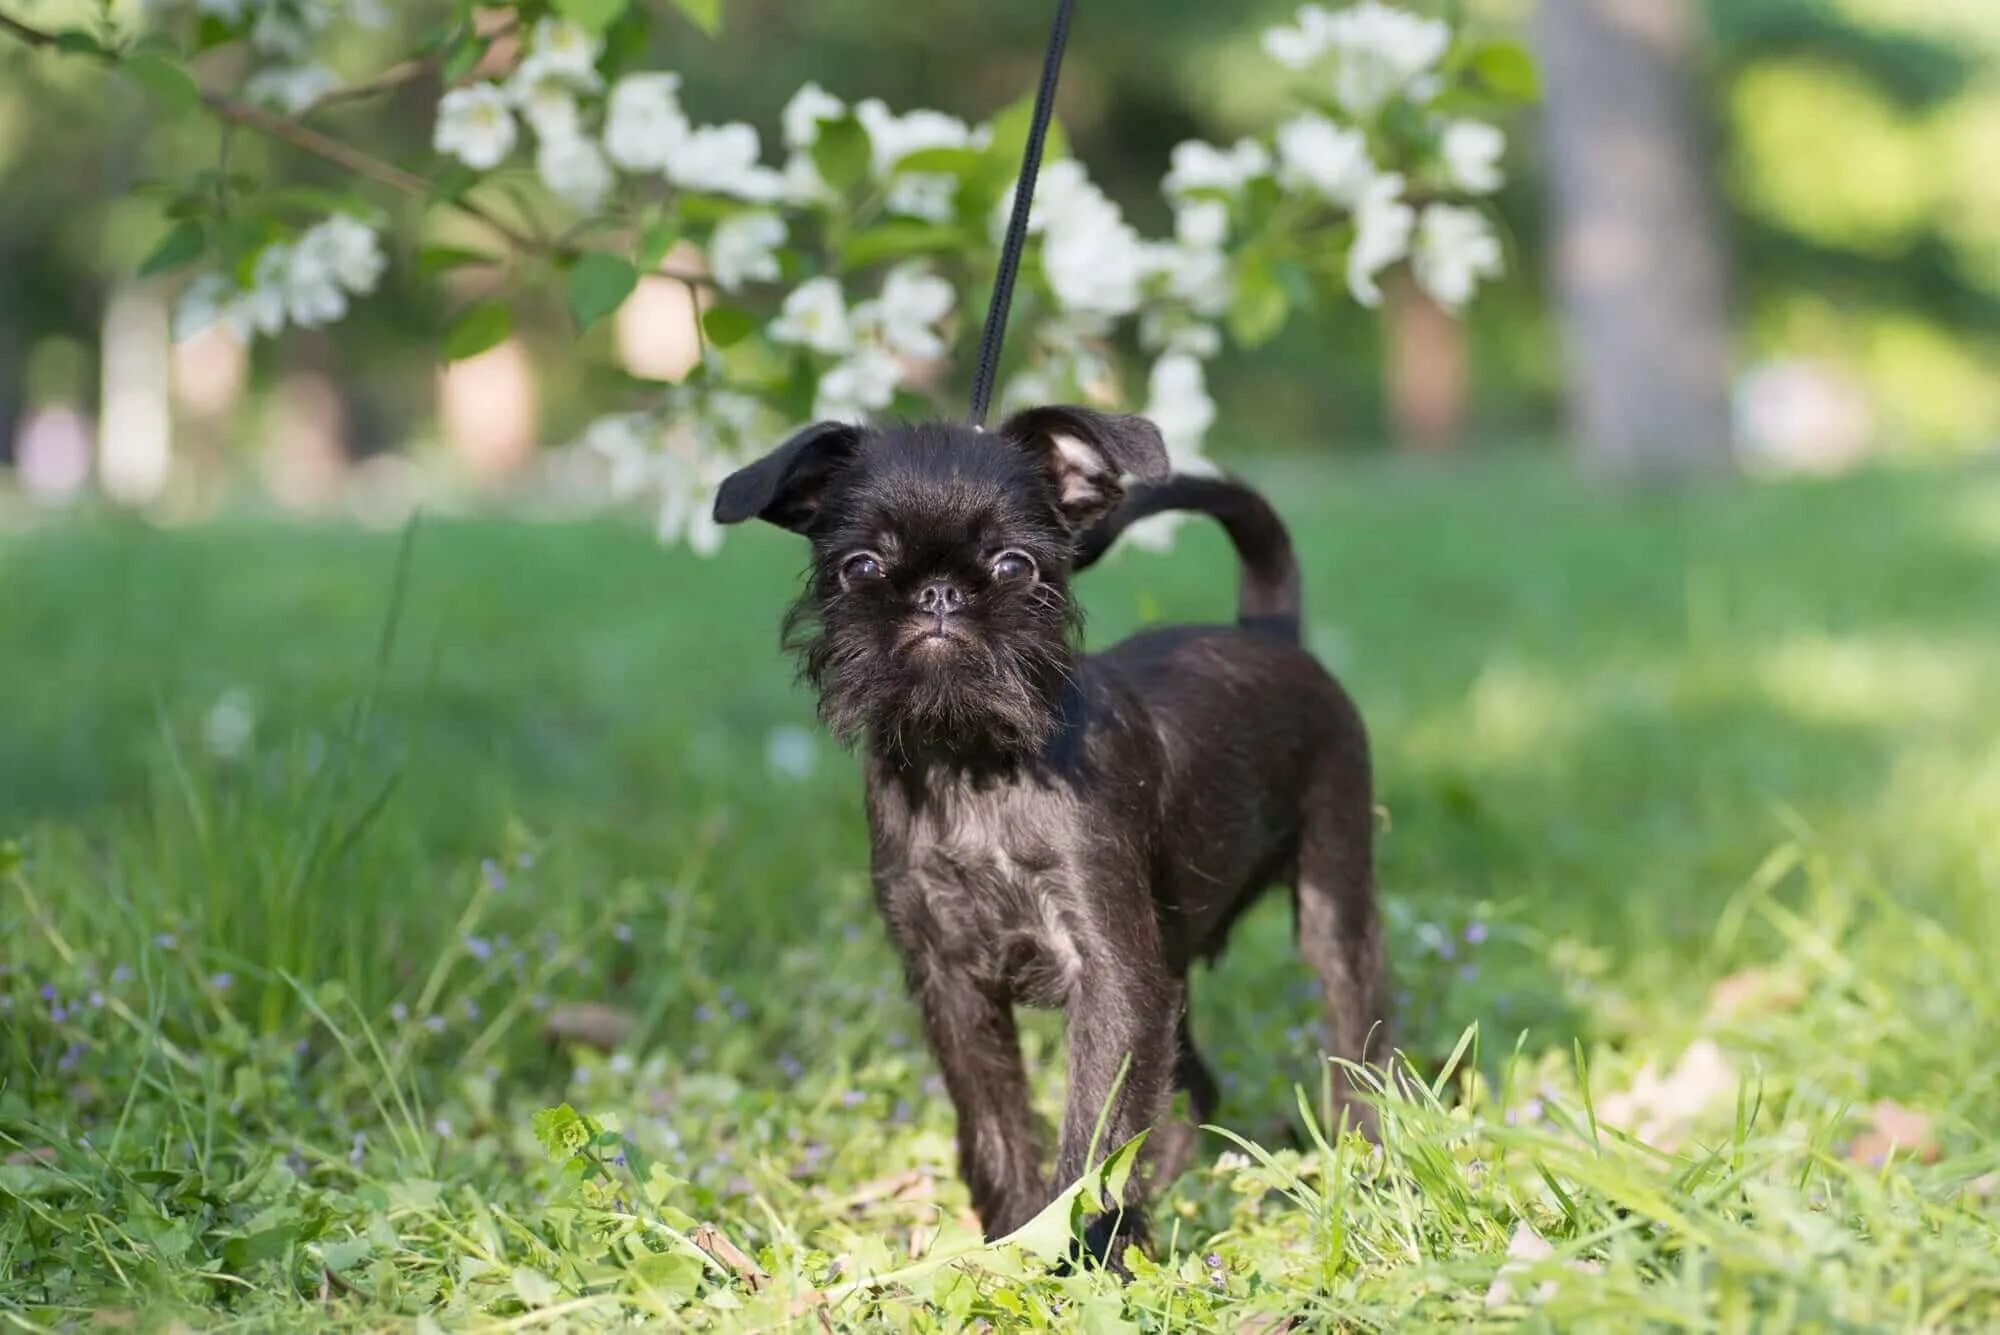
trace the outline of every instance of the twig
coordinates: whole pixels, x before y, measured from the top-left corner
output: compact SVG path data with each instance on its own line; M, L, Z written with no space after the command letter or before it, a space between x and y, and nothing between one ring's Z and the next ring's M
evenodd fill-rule
M313 102L306 110L306 114L331 106L364 99L393 90L435 72L443 63L444 53L425 57L405 60L372 79L331 90ZM514 32L518 23L513 17L493 11L479 10L474 15L476 35L490 44Z

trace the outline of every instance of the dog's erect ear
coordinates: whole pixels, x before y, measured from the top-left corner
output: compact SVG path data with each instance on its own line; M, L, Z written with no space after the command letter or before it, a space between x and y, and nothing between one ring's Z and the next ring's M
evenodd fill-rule
M1114 508L1122 497L1121 476L1130 475L1151 481L1168 475L1168 455L1159 429L1148 419L1135 415L1113 414L1072 406L1044 406L1018 412L1001 425L999 433L1032 451L1054 481L1058 507L1069 527L1080 530Z
M712 514L719 523L736 524L755 517L796 532L806 532L819 513L821 492L833 472L852 457L860 438L861 428L844 422L821 422L800 431L768 455L727 477L717 490Z

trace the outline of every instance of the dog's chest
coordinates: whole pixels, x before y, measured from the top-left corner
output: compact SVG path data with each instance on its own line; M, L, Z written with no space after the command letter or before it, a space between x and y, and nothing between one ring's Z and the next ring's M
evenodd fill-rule
M901 944L955 970L969 972L1023 1004L1053 1006L1066 1004L1082 971L1081 920L1068 859L1030 812L969 811L962 808L937 818L912 820L901 863L906 870L884 904Z

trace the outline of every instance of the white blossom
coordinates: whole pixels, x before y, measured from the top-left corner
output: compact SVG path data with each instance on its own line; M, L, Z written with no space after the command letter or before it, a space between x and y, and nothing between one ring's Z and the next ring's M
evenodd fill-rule
M1209 466L1200 454L1202 443L1216 416L1216 406L1206 390L1202 361L1186 352L1169 352L1155 360L1149 376L1149 395L1145 415L1158 426L1167 445L1171 463L1177 472L1206 471Z
M1207 392L1201 360L1187 352L1171 351L1156 359L1149 374L1149 391L1145 414L1161 430L1173 472L1184 474L1213 474L1214 466L1201 454L1201 447L1216 415L1215 404ZM1173 534L1184 516L1167 512L1142 521L1127 530L1125 540L1145 549L1161 550L1171 545Z
M951 284L917 261L898 265L887 274L879 298L859 304L853 312L855 325L876 333L890 350L908 357L927 359L941 356L948 347L934 327L951 311L956 298Z
M1043 236L1042 267L1051 289L1066 312L1096 323L1133 313L1142 300L1141 287L1150 257L1138 233L1125 221L1119 208L1090 181L1081 164L1072 158L1046 165L1030 209L1029 230ZM993 217L994 234L1002 232L1014 199L1011 188Z
M695 128L677 145L665 165L668 179L682 188L731 196L755 202L775 202L786 194L786 181L780 173L759 164L760 146L756 129L745 122Z
M1449 177L1454 185L1472 194L1489 194L1499 189L1503 182L1500 163L1505 147L1505 135L1497 127L1478 121L1458 120L1446 125L1441 136L1441 150Z
M1147 270L1163 277L1166 294L1200 314L1214 316L1226 311L1232 290L1227 255L1217 246L1198 246L1182 244L1161 243L1143 246Z
M830 276L820 276L808 280L788 294L777 317L768 328L769 337L778 342L800 346L829 355L838 355L849 351L854 345L853 334L839 280Z
M1170 198L1180 198L1194 191L1217 190L1233 195L1239 193L1249 181L1267 173L1271 166L1270 154L1259 142L1245 138L1226 150L1202 141L1192 140L1181 143L1171 151L1170 169L1163 180L1163 191Z
M680 75L669 72L631 74L615 82L607 100L604 145L607 155L618 167L631 172L662 172L673 155L681 149L692 127L678 100Z
M251 284L224 314L246 343L253 332L274 335L282 329L288 316L296 319L300 310L310 315L331 299L338 299L344 312L344 299L335 287L329 299L324 289L313 291L307 283L295 282L292 264L292 247L284 242L265 246L253 263Z
M1227 239L1229 216L1227 205L1218 200L1199 200L1183 204L1175 212L1175 238L1184 246L1200 248L1220 248Z
M776 280L781 275L776 250L787 239L787 227L781 216L768 211L754 210L731 216L717 226L711 238L708 255L710 270L716 281L724 290L733 291L747 282Z
M377 232L365 223L347 214L334 214L307 231L299 240L294 249L293 264L295 270L302 266L325 273L343 289L359 296L373 291L387 265Z
M577 80L593 84L597 82L596 63L601 51L601 42L580 26L552 18L544 18L535 25L530 46L530 60L539 60L549 71L568 75Z
M338 85L334 75L322 66L302 65L293 67L275 66L259 71L244 84L244 96L248 101L294 115L307 110Z
M787 101L782 114L783 136L787 147L794 150L808 149L819 140L821 123L841 119L846 113L846 104L814 82L807 82Z
M614 184L612 169L594 141L581 135L543 139L536 154L536 171L550 191L582 213L595 213Z
M1374 177L1376 169L1368 154L1366 136L1358 130L1341 128L1323 116L1309 112L1284 123L1276 132L1281 181L1290 188L1310 190L1327 200L1350 208L1356 205Z
M178 341L190 338L213 325L223 317L228 307L237 297L239 289L231 279L222 273L211 271L200 274L183 290L177 301L172 318L172 337Z
M516 145L518 130L505 93L494 83L482 82L449 91L440 100L433 144L438 152L451 155L475 170L490 170L503 162Z
M587 67L582 74L538 52L522 62L508 81L506 91L512 104L541 139L576 138L581 130L581 115L577 102L578 92L594 92L599 85L595 71Z
M657 433L650 417L642 413L628 413L597 418L586 429L581 442L585 449L602 457L608 466L608 492L614 500L626 500L638 495L653 479L655 472Z
M1182 352L1204 359L1215 356L1221 349L1221 335L1216 327L1185 312L1156 307L1147 309L1141 314L1138 333L1141 347L1150 352Z
M1378 307L1383 297L1375 275L1407 255L1415 211L1401 198L1405 179L1398 173L1378 176L1368 187L1356 209L1357 233L1348 257L1347 275L1350 292L1363 306Z
M856 105L855 114L869 135L874 173L878 176L887 176L901 160L921 150L936 148L963 148L973 145L974 133L964 121L939 111L919 109L897 117L880 99L869 99Z
M838 197L820 174L816 164L808 152L796 151L788 155L783 170L783 199L796 205L811 206L835 202Z
M1501 247L1486 218L1479 211L1443 204L1433 204L1425 210L1419 225L1412 266L1419 284L1441 304L1456 311L1470 300L1479 279L1498 277L1504 269Z
M1330 16L1324 24L1337 57L1332 90L1342 108L1355 116L1370 116L1393 97L1407 92L1424 101L1432 86L1425 77L1443 57L1451 44L1450 26L1441 20L1428 19L1376 0L1362 0L1359 4Z
M953 215L958 181L956 177L942 173L902 173L892 179L885 196L885 206L889 212L936 222L948 221Z
M1291 26L1278 25L1268 29L1262 34L1263 49L1273 59L1293 70L1303 70L1323 58L1332 45L1329 27L1330 13L1320 5L1307 4L1298 11L1296 24Z
M893 354L883 348L863 347L825 373L820 380L813 414L821 420L860 421L890 404L902 376L902 366Z

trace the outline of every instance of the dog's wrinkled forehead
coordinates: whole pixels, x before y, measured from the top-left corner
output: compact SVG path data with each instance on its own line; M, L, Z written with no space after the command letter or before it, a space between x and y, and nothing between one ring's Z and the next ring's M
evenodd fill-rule
M906 542L968 542L1003 531L1059 538L1049 480L1028 455L1012 442L964 427L930 424L872 432L861 440L853 458L828 488L829 541L885 536Z

